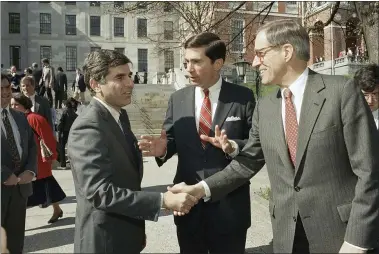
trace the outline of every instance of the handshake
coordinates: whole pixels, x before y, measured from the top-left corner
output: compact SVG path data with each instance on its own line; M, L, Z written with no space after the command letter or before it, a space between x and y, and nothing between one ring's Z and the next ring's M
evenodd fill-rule
M163 208L173 210L175 216L182 216L188 213L193 206L196 205L201 198L205 197L205 191L201 183L198 183L194 185L187 185L183 182L170 187L168 185L167 189L168 191L163 194Z

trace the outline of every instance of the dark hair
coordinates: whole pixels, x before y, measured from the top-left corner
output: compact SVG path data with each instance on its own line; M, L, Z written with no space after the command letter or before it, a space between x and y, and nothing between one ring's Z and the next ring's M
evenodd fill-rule
M24 72L27 71L25 72L31 75L33 72L33 70L29 67L27 68L25 68Z
M201 33L193 36L188 39L184 44L184 49L191 48L196 48L205 47L205 54L208 58L212 59L211 60L213 64L217 59L223 59L225 62L226 51L226 47L225 43L221 40L219 36L213 33L209 32L203 32Z
M6 80L7 80L10 85L10 80L8 76L2 73L1 74L1 81L5 79Z
M63 104L64 104L66 108L74 108L73 102L69 99L64 101L63 100Z
M265 32L267 40L273 46L278 46L283 45L287 43L292 45L296 54L298 59L305 61L308 61L310 58L310 42L309 36L305 28L298 23L298 22L291 19L281 19L268 22L263 25L258 29L257 34L261 32Z
M21 79L20 84L24 83L25 81L29 81L32 86L35 87L35 81L33 76L28 76L30 75L26 76L25 76Z
M63 72L63 68L62 67L58 67L57 70Z
M27 110L29 110L33 107L33 103L32 103L31 99L20 93L17 93L13 95L14 100L21 105Z
M43 63L49 64L49 59L45 58L43 58L42 60L42 64Z
M366 92L370 92L374 91L376 87L379 87L379 65L375 64L370 64L363 67L357 71L356 72L354 76L354 82L356 86L357 86L362 90Z
M83 70L84 74L84 80L86 85L91 92L94 92L90 85L90 79L94 79L96 81L100 83L104 83L106 77L109 73L109 68L127 64L132 62L125 55L114 50L102 49L89 53L84 62Z

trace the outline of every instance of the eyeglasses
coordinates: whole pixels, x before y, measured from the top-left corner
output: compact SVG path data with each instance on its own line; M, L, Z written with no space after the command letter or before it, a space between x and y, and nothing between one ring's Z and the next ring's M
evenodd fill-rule
M374 92L370 93L364 93L364 96L366 100L369 100L371 98L373 100L378 100L379 96L379 92Z
M264 58L267 53L273 49L278 47L281 45L271 45L273 46L269 46L261 49L257 51L255 51L255 55L259 58L260 61L263 61Z

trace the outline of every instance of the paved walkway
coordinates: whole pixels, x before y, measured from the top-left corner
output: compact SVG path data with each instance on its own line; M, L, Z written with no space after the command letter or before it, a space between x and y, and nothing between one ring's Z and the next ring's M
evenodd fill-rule
M68 197L61 204L65 216L56 223L48 226L47 222L52 214L52 207L42 209L38 207L27 209L25 246L24 251L28 253L73 253L73 244L75 221L76 198L71 171L69 170L62 171L54 170L54 175ZM246 247L246 253L272 253L270 244L272 237L271 227L268 209L268 201L256 194L260 189L268 186L269 184L266 170L264 169L251 180L251 189L252 225L248 232ZM178 253L179 249L177 244L176 231L172 215L162 214L158 222L146 222L147 246L142 253ZM142 186L147 190L159 190L164 191L167 185L171 185L176 169L176 157L174 157L160 169L152 158L145 158L145 171Z

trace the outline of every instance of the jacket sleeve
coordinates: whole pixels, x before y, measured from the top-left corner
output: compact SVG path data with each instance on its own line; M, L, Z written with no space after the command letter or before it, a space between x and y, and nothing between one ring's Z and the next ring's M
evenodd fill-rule
M168 107L163 125L163 129L166 131L167 139L167 152L165 157L164 155L164 158L155 157L156 161L159 167L161 166L177 152L176 150L175 135L174 131L173 112L173 101L172 94L171 96L168 103Z
M72 168L78 191L91 203L94 208L107 212L126 216L137 219L157 221L161 206L161 193L155 192L135 191L117 186L112 180L113 170L112 166L115 162L111 162L110 155L112 152L107 142L107 133L96 120L90 119L81 119L71 128L68 143L68 155L72 164Z

